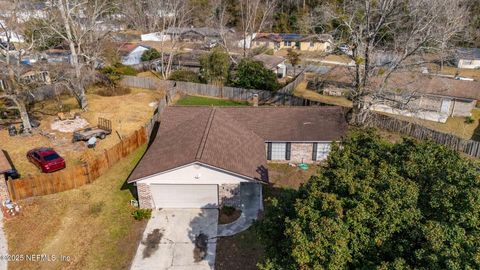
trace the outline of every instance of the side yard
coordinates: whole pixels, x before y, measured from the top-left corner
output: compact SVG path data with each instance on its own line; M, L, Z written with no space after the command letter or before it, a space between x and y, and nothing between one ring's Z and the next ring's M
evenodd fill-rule
M5 221L5 226L10 254L42 254L60 256L69 256L71 260L62 262L9 262L10 269L55 269L128 269L142 235L146 222L135 221L131 214L133 209L130 205L130 201L133 197L128 187L124 185L125 181L135 165L144 153L146 146L144 146L114 166L92 184L73 190L41 197L33 198L20 202L22 209L21 214L15 218Z
M152 115L157 101L163 96L162 92L142 89L132 89L131 93L119 96L101 96L94 93L88 93L88 99L89 105L88 110L84 112L78 109L75 99L71 97L63 97L58 100L51 100L36 104L31 113L41 122L40 128L34 129L32 136L19 136L9 137L7 129L0 129L0 136L1 148L7 151L11 157L15 166L22 176L39 173L36 167L27 160L26 154L30 149L41 146L54 147L57 152L65 158L68 166L77 165L83 160L115 145L120 141L119 136L127 136L142 126ZM95 150L87 149L84 142L71 143L72 133L60 132L51 128L51 124L56 120L58 111L77 113L92 126L97 125L98 116L111 120L113 129L113 133L104 140L99 141Z
M300 83L294 91L293 93L296 97L297 96L312 100L317 101L328 104L341 106L346 107L352 107L352 101L351 101L344 97L340 97L323 95L314 91L310 90L307 89L307 82L305 81L301 83Z
M228 237L222 237L217 240L217 249L215 269L222 270L253 270L257 269L257 263L261 261L264 255L264 248L258 239L258 236L254 226L247 230L234 236ZM300 185L306 182L321 167L312 165L308 170L304 171L294 167L291 167L286 164L272 164L268 164L270 185L264 187L264 198L273 197L277 196L283 191L290 188L298 189Z
M176 103L176 105L189 106L247 106L250 105L246 102L229 100L212 97L197 96L187 95L188 96L181 97Z

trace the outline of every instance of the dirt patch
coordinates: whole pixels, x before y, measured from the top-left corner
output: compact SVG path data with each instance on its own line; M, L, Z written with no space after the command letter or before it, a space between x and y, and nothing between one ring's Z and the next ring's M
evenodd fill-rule
M240 216L242 212L241 210L237 209L235 209L231 212L221 211L224 209L221 209L219 213L218 224L228 224L233 222L237 220Z
M309 180L311 176L315 174L321 167L320 165L309 164L309 168L307 170L303 170L297 167L293 167L286 164L268 163L269 181L274 187L285 188L285 187L297 189L301 184L305 183Z
M52 130L56 130L60 132L66 133L70 133L83 128L89 125L88 121L82 118L78 117L74 118L76 119L61 120L57 120L53 122L52 122L50 127Z
M155 229L150 233L148 234L146 239L141 243L146 246L144 250L143 251L143 258L147 258L149 257L159 248L159 244L163 236L163 234L160 229Z
M217 240L216 258L215 265L215 269L220 270L254 270L258 269L256 265L261 261L264 255L264 248L260 243L256 234L253 228L250 229L234 236L228 237L222 237Z
M199 262L203 260L206 256L207 255L208 241L208 236L202 233L201 233L196 237L195 242L195 247L193 251L194 262Z

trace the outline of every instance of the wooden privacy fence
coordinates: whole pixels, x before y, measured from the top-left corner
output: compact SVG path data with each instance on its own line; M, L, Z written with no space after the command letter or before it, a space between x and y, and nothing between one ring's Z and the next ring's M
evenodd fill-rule
M370 118L367 122L367 126L383 129L389 131L396 132L419 139L430 139L440 144L442 144L452 149L474 157L480 157L480 142L476 141L463 139L453 135L436 131L414 123L400 120L384 115L376 114L372 114Z
M70 167L60 171L48 174L40 174L27 178L7 181L8 189L12 200L18 200L30 197L45 195L59 192L77 188L84 185L91 183L100 176L121 159L125 157L147 142L147 134L145 128L140 128L131 135L124 139L114 146L108 149L104 150L102 154L89 161L85 162L81 165Z
M155 90L161 88L165 90L171 97L179 93L194 95L209 96L229 99L233 100L250 101L256 93L259 97L259 103L262 104L281 105L294 106L314 106L329 105L327 104L295 96L290 93L303 79L305 75L303 72L297 76L295 80L283 88L277 91L273 91L239 88L235 87L221 86L187 82L164 80L154 78L130 76L124 76L121 82L122 86L127 87L142 88Z

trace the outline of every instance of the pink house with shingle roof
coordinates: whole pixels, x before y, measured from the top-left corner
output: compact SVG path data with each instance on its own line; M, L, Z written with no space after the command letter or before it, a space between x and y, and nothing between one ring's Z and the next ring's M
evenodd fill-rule
M129 178L128 183L136 183L141 208L215 208L221 205L239 206L242 184L250 183L259 184L268 182L267 162L311 163L320 161L326 158L330 150L330 144L334 141L338 141L345 135L347 128L342 108L338 107L187 107L175 106L164 109L159 130L153 142Z

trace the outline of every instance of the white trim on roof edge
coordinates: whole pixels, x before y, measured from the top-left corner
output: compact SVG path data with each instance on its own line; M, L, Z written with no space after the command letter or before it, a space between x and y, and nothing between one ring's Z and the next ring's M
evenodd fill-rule
M247 181L261 182L263 181L256 180L251 177L246 176L224 169L198 161L197 161L189 163L171 169L156 173L140 178L129 181L129 183L133 183L145 180L154 177L169 173L194 165L200 165L206 167L210 169L219 171L236 177L241 178Z

